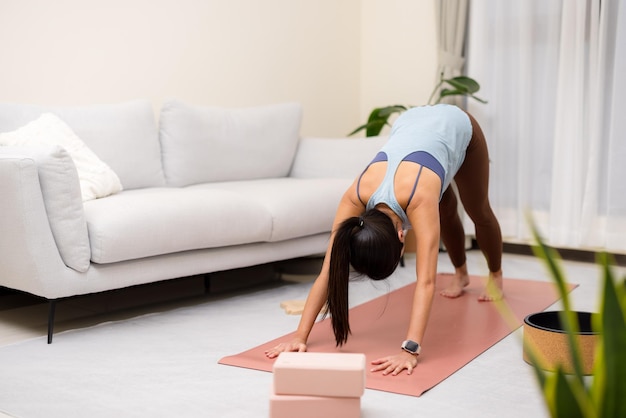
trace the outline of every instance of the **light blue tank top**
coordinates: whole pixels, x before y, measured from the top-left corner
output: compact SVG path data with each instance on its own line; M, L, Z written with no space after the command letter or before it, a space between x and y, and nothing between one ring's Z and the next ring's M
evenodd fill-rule
M472 135L472 128L470 120L466 113L454 105L439 104L431 106L414 107L404 112L394 123L388 140L379 153L370 164L384 160L388 162L386 173L382 182L367 203L366 209L370 209L381 203L386 204L401 218L405 229L410 228L410 223L405 212L397 201L394 191L394 177L401 161L413 161L426 167L439 175L442 183L440 198L451 182L464 160L467 147Z

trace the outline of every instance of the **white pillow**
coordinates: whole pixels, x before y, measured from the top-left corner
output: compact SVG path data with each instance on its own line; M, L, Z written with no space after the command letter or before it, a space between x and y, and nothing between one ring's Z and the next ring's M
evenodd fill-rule
M13 131L36 119L44 113L53 113L66 123L81 140L103 161L114 171L119 178L125 190L153 187L161 187L165 185L158 134L153 105L150 101L141 99L118 103L96 104L69 106L44 106L10 103L0 103L0 133Z
M65 149L71 157L77 170L81 189L82 200L86 201L107 196L122 191L122 186L119 178L107 164L100 160L72 130L65 122L52 113L44 113L39 118L12 132L0 133L0 145L27 146L51 146L58 145Z

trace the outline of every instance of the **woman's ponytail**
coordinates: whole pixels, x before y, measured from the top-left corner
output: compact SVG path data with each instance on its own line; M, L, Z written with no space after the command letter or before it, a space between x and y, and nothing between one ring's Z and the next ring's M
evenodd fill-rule
M343 345L347 340L350 333L348 306L348 287L350 271L350 241L355 228L362 228L362 217L354 217L348 219L341 224L336 231L331 251L328 286L328 295L327 302L328 308L325 315L330 313L333 330L335 337L337 346Z
M403 246L398 237L397 232L391 220L388 216L376 209L370 209L361 216L350 218L341 223L335 232L330 257L327 304L328 308L324 315L330 314L337 347L346 343L350 333L349 316L348 286L351 266L358 272L375 280L384 279L393 273L399 263Z

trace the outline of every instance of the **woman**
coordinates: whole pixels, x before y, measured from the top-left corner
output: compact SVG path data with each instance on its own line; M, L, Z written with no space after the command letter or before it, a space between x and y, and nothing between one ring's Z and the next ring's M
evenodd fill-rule
M403 251L405 231L412 226L416 237L416 266L417 280L405 342L398 341L398 352L374 361L372 371L395 375L406 369L410 375L416 365L433 300L440 238L445 245L455 269L452 283L440 293L449 298L459 297L469 282L466 263L464 230L458 214L455 193L449 186L453 178L465 210L475 224L477 242L486 258L490 272L488 283L479 300L486 301L502 298L502 274L501 269L502 241L500 228L488 201L489 160L485 138L474 118L456 106L442 105L416 107L406 111L394 123L388 141L374 159L344 194L335 217L330 243L321 271L311 288L294 340L280 344L265 353L270 359L285 351L305 351L309 334L322 307L327 303L338 347L346 342L350 331L348 320L348 278L350 268L375 280L385 279L396 269Z

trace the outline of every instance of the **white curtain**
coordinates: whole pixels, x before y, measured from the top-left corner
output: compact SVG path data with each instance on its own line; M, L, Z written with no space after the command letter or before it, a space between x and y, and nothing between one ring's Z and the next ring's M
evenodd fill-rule
M465 61L465 52L466 30L468 11L468 0L436 0L437 37L438 43L438 61L437 80L442 76L445 78L460 76L463 72ZM456 105L465 108L465 102L461 96L450 96L443 99L442 102ZM449 86L443 86L440 88L449 88Z
M465 64L465 58L468 10L468 0L436 0L436 10L438 53L438 64L437 77L449 78L462 75ZM457 105L462 108L466 108L466 99L460 96L447 96L440 102ZM472 247L471 236L474 232L473 224L466 228L466 248L468 249ZM458 210L461 219L468 219L463 207L459 203ZM458 192L453 182L452 187L458 198ZM439 88L451 88L446 85ZM441 249L445 248L441 242Z
M457 76L461 76L465 61L464 53L468 4L468 0L437 0L436 5L438 49L438 75L442 74L446 78Z
M484 129L490 147L491 167L490 198L501 224L505 242L529 242L527 213L531 214L549 244L560 248L602 249L626 254L626 98L626 85L620 76L625 74L626 46L626 5L619 7L619 0L527 0L521 1L471 0L466 74L482 83L480 95L490 101L485 105L469 101L468 108Z

